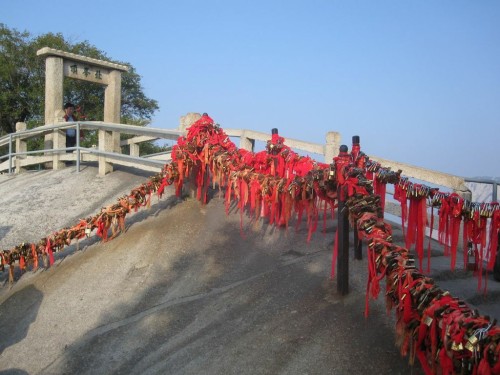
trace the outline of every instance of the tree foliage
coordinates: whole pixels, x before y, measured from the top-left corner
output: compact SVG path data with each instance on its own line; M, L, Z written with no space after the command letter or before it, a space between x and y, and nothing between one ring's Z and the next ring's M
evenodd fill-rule
M39 36L33 36L27 31L20 32L0 23L0 135L14 132L16 122L25 121L30 128L44 123L45 59L37 56L36 52L43 47L47 47L129 66L129 71L122 74L122 93L121 122L136 125L148 125L155 111L159 109L157 101L149 98L145 95L141 86L141 78L130 64L112 59L87 41L72 43L64 38L62 34L47 33ZM80 107L88 120L102 121L104 110L104 86L98 84L65 78L64 83L64 102L69 101Z

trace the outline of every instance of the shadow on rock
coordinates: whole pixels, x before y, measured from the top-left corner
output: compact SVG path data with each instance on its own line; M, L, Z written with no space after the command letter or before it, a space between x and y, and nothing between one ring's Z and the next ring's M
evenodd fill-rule
M0 371L0 375L28 375L28 372L25 371L20 369L10 369L8 370L4 370Z
M113 311L105 311L99 324L67 348L63 355L43 370L48 373L167 374L240 374L369 373L390 374L421 373L418 368L410 369L394 348L393 331L383 309L372 306L373 317L369 320L363 317L364 283L354 286L349 297L343 298L335 294L333 283L329 281L330 239L317 235L309 247L303 234L273 232L267 227L265 236L257 235L247 225L245 239L240 234L240 219L238 213L226 217L223 207L198 207L188 201L175 219L148 222L150 234L162 248L152 258L144 253L144 261L150 262L148 273L151 280L135 299L116 305ZM168 243L168 233L177 232L178 243ZM144 277L135 267L130 277ZM140 233L141 239L146 244L148 234Z
M0 305L0 355L8 347L22 341L26 336L30 326L36 319L41 302L43 298L43 293L39 291L35 286L29 285L12 295ZM9 372L18 370L12 369L7 373L25 373L23 372Z
M0 226L0 240L5 237L5 236L12 228L12 226Z

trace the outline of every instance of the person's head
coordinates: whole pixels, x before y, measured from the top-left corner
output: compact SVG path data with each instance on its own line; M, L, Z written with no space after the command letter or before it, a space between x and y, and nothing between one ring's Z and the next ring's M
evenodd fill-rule
M64 106L65 113L69 116L73 114L75 108L73 104L69 102L67 102Z

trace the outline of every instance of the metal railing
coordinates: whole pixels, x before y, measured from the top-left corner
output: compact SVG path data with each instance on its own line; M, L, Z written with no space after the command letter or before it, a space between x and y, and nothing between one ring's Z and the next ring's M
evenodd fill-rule
M492 193L491 197L492 202L497 202L498 194L498 186L499 182L495 180L491 179L483 179L469 178L465 178L465 182L479 183L482 184L492 184Z
M69 122L41 126L30 130L23 130L0 137L0 147L8 145L8 152L0 157L0 172L17 173L22 172L25 167L42 164L53 163L53 169L61 168L59 164L66 161L76 161L77 172L79 170L81 161L98 161L101 169L101 164L118 164L132 166L152 170L161 170L166 161L152 159L147 156L140 157L138 151L138 143L160 139L175 140L184 133L177 129L166 129L148 128L130 125L99 122ZM74 128L79 135L81 129L90 130L96 130L99 134L99 141L96 148L81 147L79 137L77 137L76 146L68 148L58 146L65 143L65 137L64 130ZM43 137L47 140L47 136L51 137L52 147L46 147L42 150L27 151L27 143L29 139ZM120 134L128 134L136 136L120 142L118 147L109 138L109 134L114 134L119 141ZM131 155L125 155L120 152L123 145L129 145ZM67 151L77 151L74 153L67 153Z

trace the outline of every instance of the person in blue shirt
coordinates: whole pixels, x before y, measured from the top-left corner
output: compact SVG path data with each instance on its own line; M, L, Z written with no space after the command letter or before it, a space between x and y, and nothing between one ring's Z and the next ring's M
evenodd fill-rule
M67 122L74 122L78 121L77 117L75 113L75 107L72 103L68 102L64 105L65 116L64 114L64 120ZM66 130L66 148L71 147L75 147L76 145L76 130L75 128L71 128ZM72 150L68 150L67 152L72 152Z

